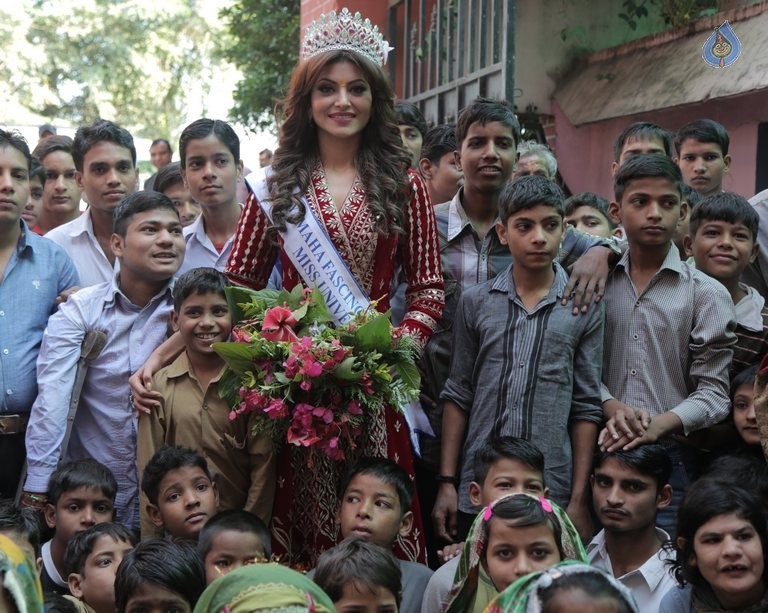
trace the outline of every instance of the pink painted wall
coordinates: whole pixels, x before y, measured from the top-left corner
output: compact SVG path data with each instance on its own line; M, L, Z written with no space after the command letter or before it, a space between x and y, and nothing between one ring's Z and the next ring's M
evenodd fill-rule
M554 100L553 105L556 127L556 153L559 169L566 183L572 192L593 191L611 199L613 192L610 166L613 159L612 148L614 139L628 125L636 121L652 121L674 132L687 122L700 118L711 118L723 124L728 131L730 139L731 168L724 181L724 188L749 198L754 194L756 171L757 131L759 122L768 122L768 89L731 98L711 100L698 104L649 112L644 114L611 119L574 127Z

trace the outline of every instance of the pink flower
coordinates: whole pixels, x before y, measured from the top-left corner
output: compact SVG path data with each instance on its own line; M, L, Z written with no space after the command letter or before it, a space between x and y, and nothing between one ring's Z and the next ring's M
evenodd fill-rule
M312 388L312 382L308 380L303 380L300 384L300 388L304 391L310 391Z
M297 324L297 320L293 316L292 311L286 307L277 306L270 309L266 312L262 328L261 334L265 339L273 342L288 341L293 341L298 338L292 328Z
M231 331L231 337L234 342L238 342L247 343L251 341L251 334L239 327L233 327Z
M353 400L349 402L347 410L352 415L361 415L362 411L359 405L356 401Z
M362 389L366 394L373 395L374 393L373 382L368 372L363 372L360 383Z
M274 398L263 410L269 417L271 419L278 419L282 418L287 417L289 413L288 408L282 400L278 398Z
M310 356L308 356L309 358L305 363L302 369L303 373L312 378L319 377L323 372L323 367L321 363L316 361Z
M238 412L252 411L260 409L267 405L270 400L268 398L256 390L251 390L244 387L240 387L239 394L243 401L241 404L242 409Z

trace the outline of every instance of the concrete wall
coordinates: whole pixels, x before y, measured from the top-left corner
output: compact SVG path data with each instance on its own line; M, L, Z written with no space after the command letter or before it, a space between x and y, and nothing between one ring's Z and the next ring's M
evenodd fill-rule
M613 0L518 0L516 4L516 36L515 86L518 91L514 101L521 112L530 104L535 105L540 113L552 113L551 100L558 74L565 70L577 56L615 46L663 30L663 20L659 17L649 17L638 22L636 31L618 16L622 12L621 3ZM654 6L649 4L648 9L653 10ZM561 37L564 30L565 40Z

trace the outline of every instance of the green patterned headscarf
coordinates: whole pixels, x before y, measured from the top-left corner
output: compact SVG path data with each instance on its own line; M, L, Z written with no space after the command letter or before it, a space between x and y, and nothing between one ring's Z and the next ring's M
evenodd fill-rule
M243 566L213 581L203 593L194 609L194 613L249 613L257 611L265 613L273 612L288 613L333 613L335 609L332 601L322 589L305 576L287 567L274 563Z
M493 516L493 509L504 501L520 496L525 496L533 500L541 509L544 517L549 519L555 525L561 527L560 546L562 560L574 560L587 563L586 552L576 529L562 508L550 500L524 493L516 493L498 499L479 513L473 523L463 549L445 613L464 613L472 610L481 570L481 566L485 551L487 534L486 524Z
M18 609L19 613L42 613L43 609L42 592L41 585L34 567L34 560L30 560L14 542L4 535L0 535L0 572L3 582L1 588L5 590Z
M565 561L547 570L533 573L519 579L511 585L486 607L485 613L540 613L543 607L541 592L549 587L560 578L569 575L599 575L609 582L621 596L634 613L640 613L634 598L629 589L610 575L599 569L580 562Z

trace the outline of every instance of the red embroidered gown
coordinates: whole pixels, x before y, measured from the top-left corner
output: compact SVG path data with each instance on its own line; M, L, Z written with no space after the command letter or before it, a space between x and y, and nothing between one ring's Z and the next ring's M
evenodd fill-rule
M369 297L380 300L377 308L382 312L389 310L389 294L398 265L402 266L407 283L406 299L408 307L401 328L424 346L441 315L444 299L438 240L434 214L423 182L416 173L409 171L411 198L404 217L405 234L384 236L377 233L362 184L357 179L342 207L338 211L329 194L322 165L318 165L312 174L311 183L305 195L307 203L324 226L339 253ZM335 516L338 505L338 485L349 466L344 462L333 462L315 453L316 462L313 468L307 468L306 455L299 448L283 447L278 465L278 479L272 523L273 551L287 557L290 564L313 567L322 551L334 545L339 539ZM234 282L256 289L265 287L276 258L281 257L284 287L289 290L303 281L283 251L265 233L270 221L250 193L235 237L226 273ZM370 424L367 437L356 451L363 455L387 457L398 463L414 478L413 458L406 424L401 414L387 410ZM413 501L414 527L409 536L399 540L394 552L404 559L425 562L424 541L417 498Z

